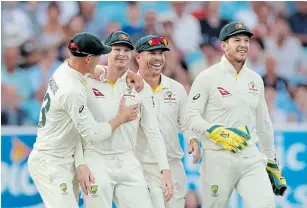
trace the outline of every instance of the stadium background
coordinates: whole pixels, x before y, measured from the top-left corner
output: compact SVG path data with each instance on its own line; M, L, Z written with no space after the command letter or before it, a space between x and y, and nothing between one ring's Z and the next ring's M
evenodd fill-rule
M49 78L56 68L69 55L65 45L71 36L82 31L92 32L103 39L114 30L122 30L131 34L134 40L147 34L159 34L168 38L171 51L167 53L167 63L163 73L175 79L184 85L188 93L196 74L220 60L222 53L219 46L218 35L222 26L233 20L239 20L251 29L255 35L251 42L248 62L248 66L261 75L264 80L268 107L275 127L275 140L279 158L289 185L286 196L277 198L278 207L288 208L302 208L307 207L307 17L307 2L141 2L1 2L1 123L2 127L1 144L1 195L2 207L43 207L40 197L28 174L26 162L34 142L40 107ZM186 154L183 160L187 172L189 193L187 197L186 208L199 208L199 164L193 166L190 156ZM229 204L232 208L243 207L243 201L234 193ZM131 70L138 70L135 61L131 61ZM184 149L186 149L181 133L179 135ZM102 57L101 63L106 64L106 57Z

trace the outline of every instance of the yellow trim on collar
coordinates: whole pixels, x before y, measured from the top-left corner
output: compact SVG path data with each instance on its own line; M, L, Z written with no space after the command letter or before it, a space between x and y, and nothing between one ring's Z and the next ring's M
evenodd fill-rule
M107 80L105 81L110 84L112 87L113 89L115 85L115 83L111 82L113 81Z
M82 85L86 88L87 86L87 82L85 81L81 81Z
M238 73L235 73L234 76L237 81L238 78Z
M152 88L153 93L157 92L161 92L162 90L162 85L160 84L157 88L153 89Z

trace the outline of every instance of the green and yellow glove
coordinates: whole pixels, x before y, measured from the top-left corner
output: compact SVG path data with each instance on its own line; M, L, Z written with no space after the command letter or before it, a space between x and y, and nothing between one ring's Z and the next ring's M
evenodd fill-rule
M287 186L285 178L281 175L281 171L276 161L269 159L267 165L266 169L273 189L274 194L277 196L283 196L287 188Z
M236 153L243 149L248 145L247 142L251 137L248 129L247 126L242 126L235 128L227 128L224 126L218 125L214 125L207 129L207 134L211 140L215 143L221 144L224 148L225 149L234 153Z

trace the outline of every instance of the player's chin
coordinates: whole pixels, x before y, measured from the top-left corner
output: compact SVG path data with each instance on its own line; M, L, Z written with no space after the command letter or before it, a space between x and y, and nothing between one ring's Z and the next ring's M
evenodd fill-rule
M246 53L244 54L238 54L236 57L237 61L240 62L245 62L247 58L247 54Z

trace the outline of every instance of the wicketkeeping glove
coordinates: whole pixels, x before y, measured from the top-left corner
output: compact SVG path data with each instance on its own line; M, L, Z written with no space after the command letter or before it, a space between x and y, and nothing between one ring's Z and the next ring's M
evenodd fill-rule
M221 144L225 149L234 153L236 153L243 149L248 145L247 142L251 137L248 129L247 126L242 126L235 128L227 128L224 126L218 125L214 125L207 129L207 134L211 140L215 143Z
M279 196L283 196L287 188L287 186L285 178L281 175L281 171L276 161L269 159L267 165L266 169L273 189L273 191L276 196L281 195Z

